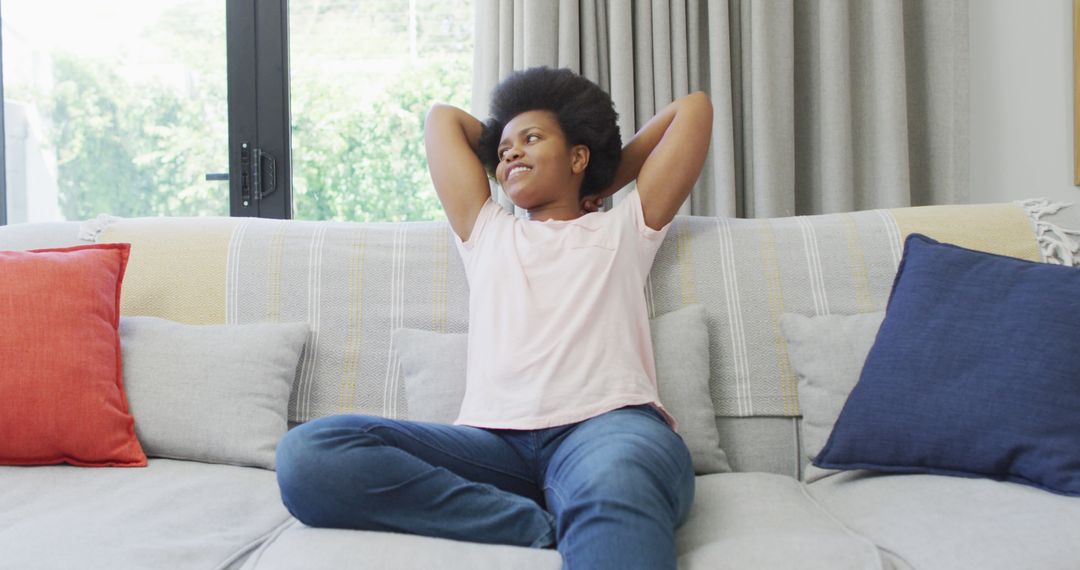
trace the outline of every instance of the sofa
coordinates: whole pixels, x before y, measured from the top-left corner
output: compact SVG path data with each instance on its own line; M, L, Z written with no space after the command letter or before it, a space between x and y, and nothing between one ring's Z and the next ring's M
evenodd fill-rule
M389 532L309 528L292 517L282 504L273 467L273 441L294 425L336 412L431 420L419 410L446 397L439 386L461 381L461 355L448 355L467 331L468 288L447 222L353 223L224 218L99 218L79 222L34 223L0 227L0 250L15 251L108 243L131 243L120 296L121 329L128 326L123 370L136 432L148 456L144 467L87 467L68 464L0 466L0 568L187 568L210 569L358 568L540 569L561 567L558 551L447 540ZM1079 265L1080 208L1033 199L1015 203L914 207L757 220L678 215L659 250L645 292L651 319L699 305L707 333L693 353L668 360L700 360L703 379L685 405L705 413L707 426L682 420L706 461L695 455L696 497L688 520L676 533L680 568L963 569L1080 569L1080 498L1001 478L817 467L810 461L821 449L851 386L825 394L812 381L839 364L797 362L793 330L803 325L803 360L846 358L856 374L866 355L812 344L828 337L807 318L880 313L887 307L908 236L918 234L961 247L1044 263ZM226 341L211 341L194 357L169 355L198 344L205 329L168 329L170 325L223 327L278 323L302 324L299 345L253 357L219 355L234 372L220 382L262 382L248 367L282 357L286 386L263 404L269 420L259 449L244 449L245 396L205 397L214 386L195 384L189 368L169 395L156 392L175 366L194 366ZM134 363L134 325L159 326L176 344ZM693 372L662 372L659 348L657 366L662 395ZM402 330L420 331L448 341L408 342ZM206 427L211 439L185 442L186 430ZM180 451L160 452L156 438L188 446ZM233 411L216 417L205 410L223 407ZM242 353L257 354L262 339Z

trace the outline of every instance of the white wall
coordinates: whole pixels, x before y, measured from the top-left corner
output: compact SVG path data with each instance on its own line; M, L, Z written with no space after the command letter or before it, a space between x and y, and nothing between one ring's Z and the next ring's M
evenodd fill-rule
M1072 0L969 0L970 30L970 194L972 203L999 202L1031 197L1043 197L1080 204L1080 188L1073 185L1073 143Z
M44 221L63 220L58 201L58 187L52 155L43 149L39 114L32 105L4 100L5 141L6 161L7 224Z

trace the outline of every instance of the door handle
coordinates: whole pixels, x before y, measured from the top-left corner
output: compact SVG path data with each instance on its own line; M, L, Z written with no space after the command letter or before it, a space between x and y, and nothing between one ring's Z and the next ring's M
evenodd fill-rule
M252 148L250 144L242 141L240 151L241 183L241 200L244 207L249 206L252 200L260 200L273 193L276 189L276 159L270 154L258 148Z

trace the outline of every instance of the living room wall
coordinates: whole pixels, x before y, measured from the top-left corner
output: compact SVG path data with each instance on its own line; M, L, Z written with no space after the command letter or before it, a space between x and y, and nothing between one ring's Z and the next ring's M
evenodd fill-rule
M1041 196L1080 204L1080 188L1073 185L1072 30L1072 0L1041 0L1034 2L1015 0L972 0L969 5L970 31L970 198L973 203L1004 201Z

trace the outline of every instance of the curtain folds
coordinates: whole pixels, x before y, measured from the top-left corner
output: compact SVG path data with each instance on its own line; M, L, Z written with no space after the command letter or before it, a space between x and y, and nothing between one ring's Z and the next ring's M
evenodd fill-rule
M700 90L709 94L715 111L710 153L696 187L680 213L717 216L774 217L968 201L967 142L967 0L477 0L472 113L483 120L487 115L490 93L499 81L514 71L541 65L569 68L599 84L614 100L624 143L659 110L681 95ZM513 204L495 187L500 202L509 208Z

